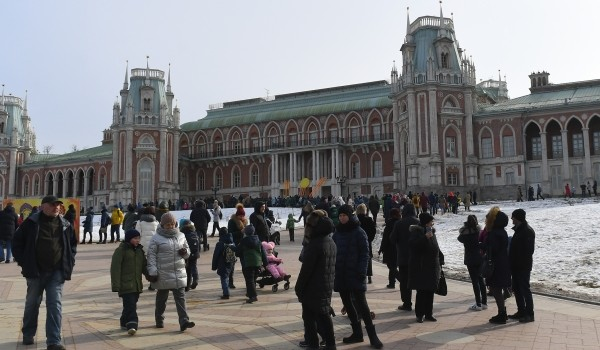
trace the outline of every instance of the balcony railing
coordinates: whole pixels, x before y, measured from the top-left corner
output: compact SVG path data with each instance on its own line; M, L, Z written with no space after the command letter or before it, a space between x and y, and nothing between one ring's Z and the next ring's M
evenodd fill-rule
M389 142L393 141L393 134L381 134L379 135L371 135L351 137L346 138L338 136L300 141L295 140L283 142L272 142L266 146L255 146L247 148L231 149L200 152L201 153L191 152L187 158L194 159L207 159L225 157L233 157L268 152L274 150L291 150L302 147L311 146L355 145L360 144L376 144L382 142ZM187 152L180 152L181 156Z

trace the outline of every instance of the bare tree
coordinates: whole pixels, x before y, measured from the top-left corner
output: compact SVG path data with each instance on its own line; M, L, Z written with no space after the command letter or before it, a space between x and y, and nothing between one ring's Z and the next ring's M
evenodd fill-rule
M54 146L52 145L46 145L44 146L43 147L43 153L46 154L50 154L50 153L52 150Z
M75 144L74 143L71 147L72 152L77 152L79 150L77 145Z

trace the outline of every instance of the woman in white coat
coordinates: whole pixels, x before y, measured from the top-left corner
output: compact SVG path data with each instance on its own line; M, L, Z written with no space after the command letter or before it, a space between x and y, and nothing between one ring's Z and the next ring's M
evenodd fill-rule
M140 243L145 250L148 251L149 245L151 239L155 233L159 223L156 219L155 214L155 206L148 206L143 209L142 214L138 220L135 225L135 229L139 232L141 237Z
M187 283L187 275L185 267L185 260L190 256L190 250L185 235L178 230L176 226L176 219L172 213L168 212L161 217L160 225L157 229L149 244L147 262L148 260L148 278L153 288L157 289L155 312L156 328L164 328L164 314L169 293L171 291L174 298L178 315L180 328L182 332L195 326L194 322L189 321L186 307L185 290Z

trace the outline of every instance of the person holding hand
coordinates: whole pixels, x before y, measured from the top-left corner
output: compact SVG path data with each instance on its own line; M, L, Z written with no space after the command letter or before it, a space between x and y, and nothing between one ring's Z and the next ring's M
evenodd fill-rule
M188 315L186 307L185 290L187 283L187 275L185 265L185 261L190 255L190 250L185 235L178 230L175 216L170 212L163 214L160 221L160 225L157 229L149 244L147 262L148 280L157 291L156 297L155 318L157 328L164 328L164 314L169 293L170 290L174 296L181 331L194 327L196 323L189 321Z

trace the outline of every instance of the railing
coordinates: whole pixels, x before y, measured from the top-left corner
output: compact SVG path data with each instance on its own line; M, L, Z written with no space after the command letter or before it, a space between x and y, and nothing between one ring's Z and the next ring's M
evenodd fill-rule
M207 159L225 157L233 157L267 152L273 150L279 150L299 148L305 146L349 145L366 144L382 142L389 142L393 140L393 134L382 134L378 135L370 135L351 137L339 137L339 136L300 141L273 142L269 145L265 146L253 146L248 148L230 149L197 153L192 151L188 157L191 159Z
M148 74L149 78L157 78L164 79L164 72L160 70L153 69L135 68L137 69L132 69L131 74L132 77L144 77Z

